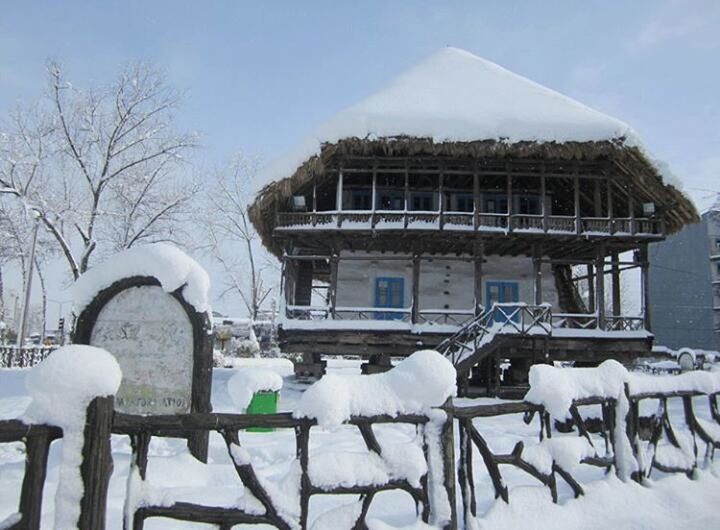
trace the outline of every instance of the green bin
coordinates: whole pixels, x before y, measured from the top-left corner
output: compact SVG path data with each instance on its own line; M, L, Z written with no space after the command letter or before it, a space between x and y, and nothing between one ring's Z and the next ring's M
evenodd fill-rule
M247 409L247 414L273 414L277 412L277 408L279 395L279 391L257 391L254 395ZM251 427L246 430L249 432L271 432L275 429L263 427Z

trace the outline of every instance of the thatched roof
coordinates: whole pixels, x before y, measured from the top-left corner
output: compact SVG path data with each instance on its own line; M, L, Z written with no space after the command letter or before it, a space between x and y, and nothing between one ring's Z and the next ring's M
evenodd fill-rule
M655 165L649 161L640 148L626 146L622 139L611 141L548 143L526 142L509 143L491 140L468 142L436 142L431 139L413 138L389 138L374 140L350 138L323 146L321 153L310 158L290 176L267 185L259 192L249 211L251 220L258 231L265 246L279 256L281 251L272 238L276 211L282 211L292 196L314 182L319 184L329 177L328 170L338 159L355 156L416 157L441 157L484 160L491 159L509 160L514 159L558 161L613 161L630 185L641 194L637 200L652 200L665 213L668 233L679 231L686 224L699 222L699 216L692 202L679 190L671 184L666 184Z
M328 175L326 169L337 156L402 156L447 157L471 159L600 160L610 160L652 201L666 209L670 231L676 231L684 224L698 220L697 211L668 175L661 176L656 165L649 160L639 138L629 125L592 109L570 98L463 50L446 47L400 75L384 88L357 104L339 113L322 125L295 150L266 169L261 178L263 186L250 210L251 218L267 247L278 253L271 239L276 206L283 206L292 195L317 178L319 182Z

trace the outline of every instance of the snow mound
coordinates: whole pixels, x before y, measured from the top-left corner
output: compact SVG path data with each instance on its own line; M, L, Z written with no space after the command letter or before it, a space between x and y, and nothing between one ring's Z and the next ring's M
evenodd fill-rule
M208 297L210 282L206 271L195 261L176 247L163 242L131 248L118 253L102 264L96 266L84 273L73 285L73 312L79 316L83 310L95 297L99 292L122 279L134 276L148 276L156 278L166 292L173 292L182 287L183 298L199 312L211 312Z
M629 376L628 371L618 362L614 360L606 360L596 368L558 368L548 365L539 364L531 366L529 374L530 389L524 399L528 402L543 405L552 416L559 419L565 419L574 400L597 396L616 399L624 394L624 384Z
M583 459L597 455L595 451L585 437L563 437L546 439L538 444L525 446L522 452L522 458L544 474L550 474L552 471L552 464L555 463L562 469L566 471L572 471Z
M351 416L368 416L386 414L393 416L400 414L421 413L432 407L439 406L456 393L456 372L450 361L434 350L421 350L413 354L386 373L370 375L342 375L328 374L305 391L294 413L295 417L315 418L320 426L337 426L350 419Z
M32 400L25 414L25 419L33 423L45 423L58 426L65 429L84 426L85 410L92 399L99 396L114 395L118 390L122 377L122 373L116 359L105 350L90 346L78 345L60 347L27 374L25 383Z
M626 145L641 146L640 138L630 126L619 120L592 109L562 94L514 73L490 61L458 48L445 47L398 76L379 91L336 115L321 125L292 151L262 170L259 175L258 189L270 182L290 176L298 167L314 155L319 154L324 143L334 143L346 138L364 138L371 139L407 136L432 139L437 142L495 140L513 143L524 141L547 142L624 141ZM668 171L662 171L669 176L669 183L676 183Z
M278 373L270 369L262 368L246 368L238 371L228 380L227 385L228 392L235 406L240 410L245 411L249 405L255 393L261 391L280 391L283 385L283 379Z

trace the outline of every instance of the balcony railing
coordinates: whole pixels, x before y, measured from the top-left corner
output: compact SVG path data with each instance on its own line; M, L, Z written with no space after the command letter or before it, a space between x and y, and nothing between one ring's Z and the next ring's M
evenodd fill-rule
M277 228L285 230L326 229L370 230L423 229L435 229L460 231L539 233L591 235L598 234L632 236L655 236L664 234L663 224L661 219L641 218L581 217L556 215L457 212L393 211L352 210L347 211L299 212L280 212L277 217Z
M643 316L607 315L601 326L597 313L553 313L548 304L532 305L519 302L493 305L492 309L484 312L487 328L501 323L504 328L524 333L539 326L551 334L551 330L561 330L644 331L644 320ZM286 319L298 321L342 321L350 324L354 321L392 321L412 325L412 308L353 307L337 307L333 309L327 306L307 306L287 305L286 310ZM472 309L423 309L418 311L416 325L437 325L462 327L477 318Z

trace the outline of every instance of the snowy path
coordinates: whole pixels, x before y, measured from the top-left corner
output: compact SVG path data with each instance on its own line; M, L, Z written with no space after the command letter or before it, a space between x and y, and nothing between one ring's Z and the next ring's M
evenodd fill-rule
M586 496L575 500L568 487L560 487L560 505L552 505L548 490L520 471L506 468L502 470L510 489L510 505L494 501L490 482L479 459L475 458L475 469L479 513L484 515L478 522L478 528L639 528L668 529L683 526L684 530L720 527L720 518L714 508L720 504L720 465L700 472L694 482L683 476L655 476L649 487L622 483L613 476L605 477L602 471L594 468L579 468L575 475L585 486ZM206 466L191 459L179 440L153 439L148 475L151 483L176 499L232 506L242 497L242 487L228 459L224 444L218 435L211 435L210 460ZM252 461L261 475L276 480L287 474L295 455L294 434L290 430L271 433L241 433L241 440L252 456ZM518 416L477 420L475 424L496 452L510 450L520 439L530 446L537 441L537 422L527 427ZM17 444L0 444L0 521L16 509L23 469L23 456ZM414 506L409 496L401 492L380 493L371 508L372 528L379 530L414 525ZM131 448L126 437L113 438L114 473L110 485L108 529L121 528L122 508ZM0 370L0 418L12 418L22 414L29 401L23 382L25 370ZM337 451L363 451L364 444L356 429L344 428L331 432L313 428L311 439L311 456ZM281 410L293 410L305 386L294 381L290 364L282 360L249 360L242 363L272 368L286 379L280 402ZM235 369L220 369L213 372L213 408L219 412L234 411L226 386ZM45 521L52 521L53 498L57 483L57 464L61 441L52 445L44 501ZM355 500L354 496L319 496L311 500L311 522L321 513ZM406 442L415 436L409 427L381 426L376 429L381 443ZM151 518L146 524L147 529L202 528L208 527ZM359 361L330 361L329 370L338 373L359 373ZM705 417L705 407L698 406L699 416ZM680 412L680 403L675 403L674 414Z

